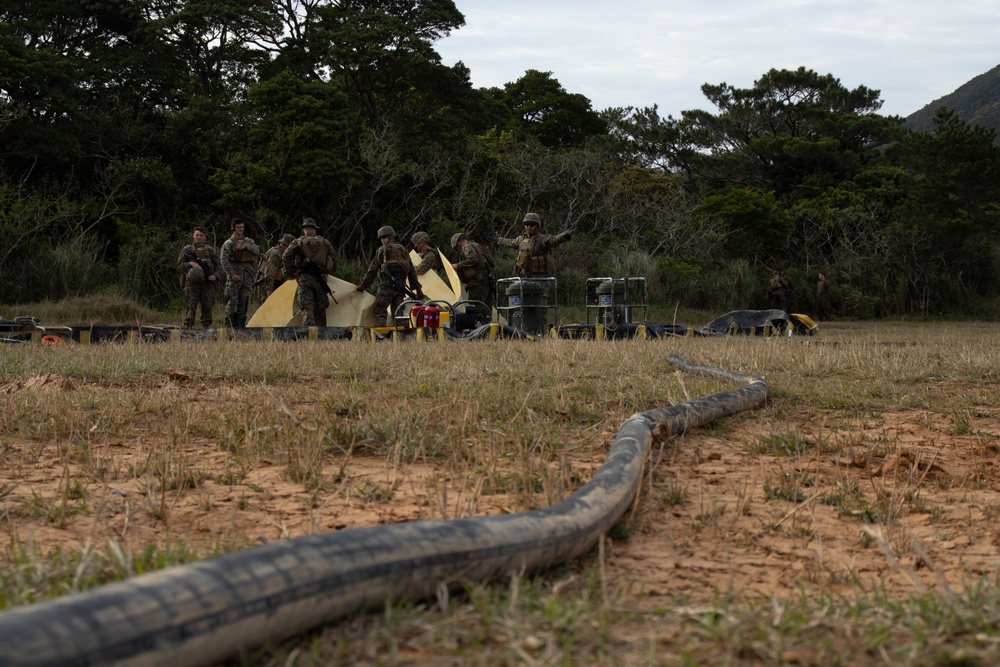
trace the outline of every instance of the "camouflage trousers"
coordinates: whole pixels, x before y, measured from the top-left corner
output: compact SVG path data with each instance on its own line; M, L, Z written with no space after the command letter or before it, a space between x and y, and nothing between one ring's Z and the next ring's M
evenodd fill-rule
M374 310L374 320L375 326L386 326L389 312L394 316L397 309L404 299L404 294L390 285L382 283L379 287L375 295ZM395 325L394 321L389 324Z
M329 303L327 294L320 284L318 279L310 275L301 275L298 279L298 286L296 292L296 301L301 311L304 326L327 326L326 313Z
M189 283L185 286L184 293L185 313L183 324L185 328L193 328L199 304L201 307L201 323L203 327L208 328L212 326L213 315L212 313L215 302L215 282L204 281L199 283Z
M247 263L239 273L241 280L237 281L227 280L224 292L226 318L230 326L234 326L239 322L245 323L247 318L250 300L254 290L254 277L255 269Z
M481 322L485 323L491 321L491 280L489 278L482 280L465 284L468 299L472 301L479 301L486 305L486 312L476 319ZM477 310L482 310L482 306L477 305Z
M829 295L825 293L817 295L817 320L823 321L829 319L830 315L830 304Z

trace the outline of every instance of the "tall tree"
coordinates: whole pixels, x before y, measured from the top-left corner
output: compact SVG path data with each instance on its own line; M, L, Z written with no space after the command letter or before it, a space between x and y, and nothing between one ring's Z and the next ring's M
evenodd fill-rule
M317 23L309 38L309 44L320 50L322 65L342 79L349 94L359 105L372 129L381 130L392 123L411 98L419 92L413 81L417 73L428 68L443 68L439 54L433 48L433 43L464 24L464 17L451 0L332 0L328 4L316 7Z
M997 273L1000 262L1000 150L993 130L968 124L953 111L943 108L934 115L934 132L912 132L892 150L892 155L913 177L904 211L905 220L913 229L925 231L931 235L933 252L939 259L941 272L949 276L965 296L985 291L994 294L1000 292L1000 278Z
M503 88L488 92L510 112L512 123L508 128L525 137L531 137L550 148L579 146L589 137L606 135L608 129L605 120L592 109L590 100L583 95L567 92L552 73L529 69L516 81L506 84Z
M673 157L685 160L681 167L715 184L748 187L764 192L773 191L779 199L791 196L809 196L842 179L848 178L879 158L881 149L900 136L902 119L877 115L882 104L878 91L861 86L852 90L846 88L832 75L820 75L811 70L800 68L796 70L771 70L745 90L725 84L703 85L702 91L719 113L697 110L683 112L681 120L674 123L677 134L671 137L688 150L675 149Z
M225 157L225 168L214 173L213 180L222 193L224 205L228 210L245 212L261 221L276 225L286 223L288 218L326 214L332 209L332 199L343 189L342 182L348 175L348 149L346 131L348 124L346 97L337 82L305 81L287 71L254 86L250 91L246 111L248 120L243 141L237 143Z

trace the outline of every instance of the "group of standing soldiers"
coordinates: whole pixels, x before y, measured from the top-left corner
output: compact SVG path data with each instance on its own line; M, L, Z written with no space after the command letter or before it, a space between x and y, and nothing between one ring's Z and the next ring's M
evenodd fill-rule
M230 227L232 234L223 244L219 253L208 243L206 230L202 227L194 228L192 243L182 248L177 264L182 272L185 306L184 327L193 327L199 305L201 309L201 325L207 328L212 326L212 315L216 294L216 286L225 280L224 295L226 308L225 323L226 327L245 327L250 298L255 286L260 250L253 240L245 236L245 221L240 218L233 218Z
M216 286L224 280L225 327L246 327L250 298L259 283L263 286L265 299L286 280L297 279L297 298L305 324L325 323L328 287L325 279L336 269L336 258L331 243L317 234L318 226L313 218L305 218L302 223L302 235L298 238L285 233L276 245L268 250L261 261L260 247L245 235L245 221L236 217L230 224L232 235L223 244L219 254L207 242L206 229L197 226L193 233L193 242L182 249L178 261L182 274L185 304L184 327L193 327L199 305L201 309L201 325L207 328L212 326L212 311L215 302Z
M769 283L770 308L792 313L793 282L786 271L776 271L772 273ZM816 288L816 312L817 320L827 320L830 316L830 294L829 283L824 273L819 273Z
M202 327L211 327L216 285L225 280L226 327L245 327L251 295L259 281L263 284L265 299L286 280L297 280L296 298L306 326L325 324L329 288L325 278L336 270L336 257L331 243L319 235L316 221L307 217L302 221L302 235L297 238L287 233L260 258L260 249L245 233L245 221L236 217L231 223L232 236L224 242L219 254L208 244L206 230L200 226L193 231L193 242L181 249L179 267L183 273L185 306L184 327L193 327L199 304ZM380 245L356 289L364 292L377 278L379 282L374 307L375 326L385 326L388 312L394 312L406 296L425 300L418 275L442 269L437 250L430 246L431 236L423 231L414 233L410 240L421 261L414 267L406 250L399 242L392 226L382 226L377 233ZM503 238L493 234L493 240L500 246L516 248L515 274L524 279L553 276L556 271L551 249L571 239L574 228L552 235L540 234L541 217L529 212L523 218L523 234L513 238ZM491 304L494 280L493 257L485 246L470 239L462 232L451 237L451 246L459 258L452 264L471 301Z

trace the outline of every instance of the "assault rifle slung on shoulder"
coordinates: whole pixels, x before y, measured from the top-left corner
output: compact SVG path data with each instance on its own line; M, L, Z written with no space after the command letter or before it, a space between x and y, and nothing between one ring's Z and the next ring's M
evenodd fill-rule
M321 267L306 256L302 246L297 246L296 251L302 259L298 267L302 272L307 273L315 277L322 287L324 291L334 303L338 303L334 296L334 292L326 280L326 274Z
M418 294L409 289L404 282L390 272L387 266L384 263L381 268L381 273L386 276L392 286L396 289L402 292L411 298L417 300L423 300Z

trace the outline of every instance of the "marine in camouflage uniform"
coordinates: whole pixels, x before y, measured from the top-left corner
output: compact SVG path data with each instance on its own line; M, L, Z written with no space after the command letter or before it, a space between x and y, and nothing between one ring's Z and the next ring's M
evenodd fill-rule
M259 280L262 284L265 301L284 281L282 255L296 238L290 234L284 234L277 245L273 246L265 253L261 263Z
M336 260L334 250L330 241L318 235L318 226L313 218L306 217L302 223L302 236L292 241L282 256L283 275L287 280L297 279L296 300L302 314L303 326L327 326L326 312L329 305L328 293L325 288L327 276L332 274L336 268Z
M496 240L497 244L502 246L516 248L518 252L514 268L517 276L525 279L547 277L553 277L555 273L555 264L551 249L570 240L575 229L571 228L555 235L540 234L541 219L538 214L529 212L524 217L524 234L514 238L503 238L499 236Z
M438 272L442 267L439 254L437 250L429 245L430 237L428 233L424 232L416 232L411 237L411 244L422 260L414 267L418 277L429 271Z
M212 314L216 297L216 287L221 281L222 277L220 260L213 247L206 243L207 234L204 228L196 227L193 232L193 242L182 249L178 259L178 267L182 272L182 284L184 293L185 313L183 324L185 328L193 328L199 304L201 307L201 325L209 329L212 325Z
M256 269L260 253L258 246L244 235L245 221L239 218L234 218L231 224L232 236L223 243L220 253L222 268L226 276L226 284L224 294L226 309L226 327L246 327L250 299L254 288Z
M410 288L421 301L425 298L414 267L405 248L401 245L395 242L396 234L391 226L383 226L378 231L378 236L381 243L367 271L356 289L360 292L366 290L378 275L379 284L374 305L374 318L375 326L386 326L387 309L394 313L404 299L405 292L395 285L392 280L382 273L383 265L401 286L409 282Z
M792 314L792 299L794 292L793 282L787 271L782 271L780 275L780 279L784 292L784 299L783 310L788 314Z
M493 284L492 269L489 253L477 243L469 240L464 233L457 233L452 236L451 243L452 248L460 254L461 260L451 264L466 289L469 300L478 301L486 305L487 311L479 321L490 322L489 310L492 305Z
M774 271L769 281L769 287L768 291L770 302L770 308L776 310L784 310L785 304L785 297L784 284L781 279L781 275L778 271Z
M829 320L830 314L829 283L824 273L819 273L816 290L817 314L817 320Z

